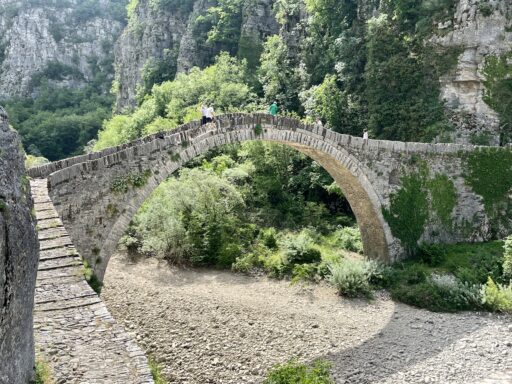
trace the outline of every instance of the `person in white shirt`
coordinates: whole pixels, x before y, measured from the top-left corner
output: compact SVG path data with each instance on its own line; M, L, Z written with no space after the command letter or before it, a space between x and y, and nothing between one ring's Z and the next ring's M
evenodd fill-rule
M210 105L207 109L206 107L205 115L206 119L206 123L211 123L213 120L215 116L214 110L213 106Z
M363 135L363 139L366 143L368 141L369 137L368 131L366 130L364 130Z
M315 123L317 127L322 128L323 126L322 119L321 121L320 117L317 117Z
M201 107L201 125L202 125L206 124L207 120L206 119L207 106L204 102Z

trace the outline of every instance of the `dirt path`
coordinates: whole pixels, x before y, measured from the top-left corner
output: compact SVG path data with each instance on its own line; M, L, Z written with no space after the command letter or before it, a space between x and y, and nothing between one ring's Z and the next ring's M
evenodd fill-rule
M323 286L302 287L263 278L252 278L219 271L190 271L173 268L152 259L130 264L122 255L116 255L109 263L102 297L115 318L135 335L140 345L165 366L164 371L172 383L260 383L271 366L295 357L305 361L323 357L333 362L333 375L338 383L481 383L496 375L500 383L512 383L504 372L512 368L512 318L486 314L437 314L396 303L383 296L370 303L340 299L331 288Z

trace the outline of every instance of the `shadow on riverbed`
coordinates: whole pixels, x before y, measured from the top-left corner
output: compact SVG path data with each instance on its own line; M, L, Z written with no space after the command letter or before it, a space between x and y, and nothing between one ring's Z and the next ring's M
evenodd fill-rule
M337 352L335 351L326 354L323 358L332 362L336 383L347 383L361 384L378 382L400 372L404 372L404 379L399 382L416 383L428 382L435 383L446 383L450 375L442 376L450 369L454 369L457 374L457 382L461 382L461 377L465 377L476 379L467 369L464 363L468 356L481 352L481 349L466 344L463 340L486 325L486 315L475 313L461 313L457 314L433 313L396 303L395 311L388 324L371 338L364 341L360 345ZM450 350L451 360L447 361L442 360L437 362L445 367L419 367L415 373L411 372L414 365L421 363L436 356L446 349ZM453 350L464 349L455 355ZM504 321L495 317L494 321L499 322ZM486 359L480 358L484 367ZM472 342L478 342L478 335ZM399 378L394 378L391 382L395 382ZM477 382L470 380L466 383ZM489 339L485 344L489 346ZM480 369L479 373L485 374ZM468 323L473 324L469 328ZM423 381L425 377L429 381Z

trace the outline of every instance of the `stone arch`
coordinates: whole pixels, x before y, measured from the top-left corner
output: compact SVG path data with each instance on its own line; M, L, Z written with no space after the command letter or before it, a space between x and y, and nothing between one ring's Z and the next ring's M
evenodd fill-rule
M239 135L237 143L247 141L258 140L283 144L302 152L320 164L333 178L340 188L347 199L354 213L361 232L365 254L370 258L385 262L389 262L395 259L391 245L394 240L382 214L382 207L379 197L364 172L362 164L346 150L329 145L323 139L308 137L308 146L293 139L292 131L287 131L280 128L278 132L274 132L272 128L266 128L264 132L258 137ZM101 249L100 253L105 261L102 268L96 268L96 274L102 281L107 268L109 259L115 251L120 239L126 231L131 220L144 202L163 180L181 168L184 163L220 145L226 144L223 132L195 142L192 147L178 152L181 161L163 167L164 171L150 177L147 183L139 192L136 199L131 202L127 210L117 219ZM276 133L281 137L276 139Z
M110 256L116 249L118 242L141 205L160 183L191 159L221 145L256 140L285 144L309 156L329 172L345 195L354 212L361 231L365 252L370 258L393 262L400 254L401 250L382 215L383 197L371 178L374 174L364 161L363 148L369 145L361 139L335 133L326 129L303 124L296 120L287 118L273 118L267 115L257 114L252 115L234 114L219 117L214 125L201 126L196 122L187 124L176 131L156 134L116 148L110 148L99 153L66 160L34 171L32 175L51 173L48 178L51 198L78 250L94 269L99 279L103 280ZM117 196L111 189L112 181L134 172L145 172L149 170L151 174L144 185ZM109 209L115 203L119 209Z

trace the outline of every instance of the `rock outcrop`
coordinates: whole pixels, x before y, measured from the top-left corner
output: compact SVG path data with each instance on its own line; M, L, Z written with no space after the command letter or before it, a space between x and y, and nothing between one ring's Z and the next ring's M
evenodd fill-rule
M0 0L0 99L22 96L32 96L36 94L34 76L41 72L54 83L65 86L78 87L94 79L99 73L104 72L107 79L106 89L110 88L110 82L113 78L113 46L122 30L125 17L125 0L93 0L85 2L80 0L36 2Z
M130 18L129 24L118 41L115 51L116 82L117 90L117 111L134 108L138 90L151 85L152 80L173 79L176 73L186 72L195 66L204 67L212 63L216 55L223 49L222 45L207 43L207 31L202 30L201 22L207 14L208 9L218 4L216 0L186 0L181 7L157 7L148 0L140 0ZM242 11L242 22L240 28L240 41L238 45L238 54L243 57L253 54L266 37L280 31L272 10L275 0L258 0L244 3Z
M28 179L25 175L24 156L20 140L16 132L10 129L5 111L0 106L0 363L0 384L27 384L32 377L34 364L33 313L34 295L39 249L34 220L31 214L33 206Z
M462 52L459 56L456 71L441 78L442 90L441 97L445 100L449 109L453 112L453 121L456 128L455 143L469 143L475 136L487 134L491 145L499 145L499 138L500 120L498 114L487 105L483 99L485 88L484 83L485 79L484 70L486 57L497 56L512 52L512 3L507 0L482 1L478 0L459 0L453 19L440 24L438 28L439 35L432 38L433 43L446 47L460 48Z

